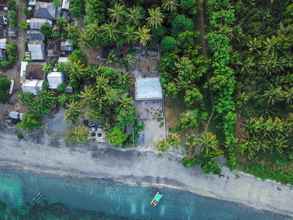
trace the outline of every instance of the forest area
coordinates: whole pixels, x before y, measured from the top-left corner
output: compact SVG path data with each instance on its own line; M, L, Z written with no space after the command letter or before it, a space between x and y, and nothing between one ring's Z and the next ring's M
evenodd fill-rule
M207 172L220 173L219 157L224 156L227 160L227 165L232 169L240 169L260 177L293 184L293 67L292 57L293 37L293 3L288 0L125 0L71 0L70 11L75 21L57 20L57 31L47 33L45 37L69 39L73 41L74 51L70 56L68 64L58 64L58 70L65 72L69 84L74 90L74 94L64 94L64 86L53 92L46 90L36 97L21 93L20 98L29 110L24 119L18 126L22 128L38 128L43 116L47 114L57 105L66 107L65 117L75 125L69 136L77 142L85 142L87 133L80 122L85 119L98 118L106 129L108 138L113 145L122 146L136 139L142 125L138 122L132 97L133 93L133 78L129 75L108 66L93 65L88 62L86 51L90 49L101 49L108 64L117 62L127 70L133 60L135 48L140 47L146 52L153 49L160 49L160 62L159 66L160 78L166 99L173 101L183 109L178 118L176 126L170 129L168 137L157 144L158 151L166 151L179 146L187 153L182 161L185 166L199 165ZM50 72L54 65L49 63L44 68L46 73Z

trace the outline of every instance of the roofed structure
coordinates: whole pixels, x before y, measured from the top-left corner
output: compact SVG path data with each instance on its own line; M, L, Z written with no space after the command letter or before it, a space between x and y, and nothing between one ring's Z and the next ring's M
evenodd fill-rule
M35 6L34 13L34 17L38 18L42 18L51 20L55 20L56 19L56 15L57 11L56 8L52 2L37 2Z
M43 25L47 23L48 24L51 26L52 26L52 21L49 20L44 18L30 18L32 19L28 19L27 22L28 23L31 30L40 30Z
M23 92L26 92L31 93L35 95L37 95L42 89L43 84L43 80L25 80L21 86Z
M29 43L28 44L28 50L30 53L30 57L32 61L43 61L45 58L45 48L43 43L41 42L31 42Z
M0 38L0 48L1 50L5 50L6 48L7 43L7 39L6 38L2 38L1 40Z
M151 77L147 78L140 78L136 79L135 90L135 99L138 101L157 100L162 100L163 98L162 88L161 86L159 77Z
M48 84L50 89L57 89L64 81L64 76L62 72L52 72L47 75Z
M62 7L60 7L64 10L69 10L70 2L70 0L63 0L62 3Z
M27 33L27 37L28 41L44 41L45 39L44 35L39 31L37 30L28 30Z

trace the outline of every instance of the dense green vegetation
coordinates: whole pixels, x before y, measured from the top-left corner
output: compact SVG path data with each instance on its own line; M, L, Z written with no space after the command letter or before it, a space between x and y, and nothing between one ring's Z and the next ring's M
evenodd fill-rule
M137 120L132 97L133 93L133 80L130 74L108 67L118 63L122 69L128 70L133 62L134 48L140 47L143 52L154 49L160 49L160 62L159 67L163 89L167 99L181 104L183 110L177 120L177 125L170 129L169 137L156 145L160 151L166 151L173 147L183 146L185 153L183 163L187 166L198 164L207 172L220 173L217 157L226 156L227 164L230 168L240 168L265 178L272 178L280 181L292 183L293 164L292 119L293 77L292 79L293 4L288 0L238 0L234 1L224 0L165 0L133 1L71 0L70 11L76 21L71 23L61 19L56 24L60 34L55 34L43 28L43 32L48 32L47 37L72 40L75 50L70 56L70 63L57 67L67 74L68 84L73 87L75 93L68 98L60 91L56 102L66 107L66 117L77 128L69 134L77 137L77 142L84 142L85 136L82 121L93 120L104 126L108 139L113 145L122 145L135 142L140 125ZM103 65L93 65L88 63L88 50L102 51L105 61ZM41 118L43 110L28 109L37 112Z
M17 59L17 48L16 44L12 43L7 43L6 46L5 54L5 58L4 59L0 59L0 69L6 69L10 68L16 63Z
M5 103L8 99L9 95L10 81L6 76L4 76L0 75L0 103Z

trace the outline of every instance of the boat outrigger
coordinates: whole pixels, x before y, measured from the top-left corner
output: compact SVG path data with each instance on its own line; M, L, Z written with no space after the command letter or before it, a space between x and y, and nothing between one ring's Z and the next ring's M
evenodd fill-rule
M159 203L163 196L163 195L158 192L157 192L152 200L150 204L151 204L152 207L156 207Z

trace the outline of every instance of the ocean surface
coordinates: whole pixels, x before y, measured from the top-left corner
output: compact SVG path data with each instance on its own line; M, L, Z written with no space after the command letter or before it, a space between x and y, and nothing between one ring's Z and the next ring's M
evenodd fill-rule
M23 172L11 170L0 170L0 220L55 220L59 219L70 220L156 220L292 220L292 218L269 212L255 209L234 203L202 197L191 193L168 189L159 189L164 196L159 206L155 208L151 208L149 204L151 199L158 189L147 187L135 187L106 180L67 178L61 177L40 175L27 172Z

